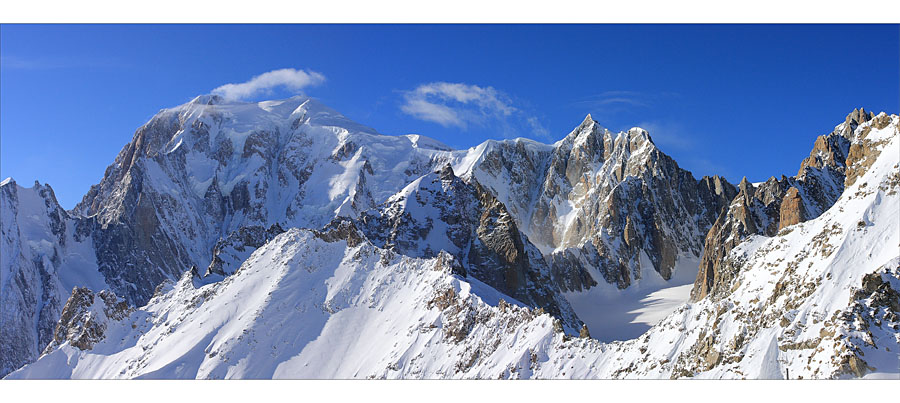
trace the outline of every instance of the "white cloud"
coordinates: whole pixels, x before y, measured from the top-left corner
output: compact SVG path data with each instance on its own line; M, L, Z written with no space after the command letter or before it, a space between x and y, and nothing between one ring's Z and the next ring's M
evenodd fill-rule
M447 106L430 102L423 99L413 99L407 98L405 103L401 107L402 111L418 119L437 123L447 127L455 125L464 128L466 127L465 121L459 118L458 114L454 110Z
M404 104L400 106L402 111L418 119L434 122L446 127L453 126L465 128L471 123L482 125L488 120L506 117L518 111L511 103L506 96L492 87L482 87L460 83L435 82L421 85L415 89L404 93Z
M213 90L212 93L220 95L230 99L245 99L263 93L267 93L276 87L283 87L291 91L298 92L306 87L318 85L325 81L325 76L318 72L288 68L271 71L255 76L247 82L239 83L231 83L223 85Z
M417 119L433 122L446 127L458 127L465 130L471 126L489 129L508 138L524 135L549 140L549 132L535 116L529 116L521 109L513 105L511 98L502 92L490 86L484 87L462 83L434 82L421 85L410 91L403 92L403 102L400 107L401 111Z

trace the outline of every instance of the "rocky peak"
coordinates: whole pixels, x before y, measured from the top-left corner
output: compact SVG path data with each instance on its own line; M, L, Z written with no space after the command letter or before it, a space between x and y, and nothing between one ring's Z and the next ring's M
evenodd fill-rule
M583 147L586 143L590 147L599 140L602 146L602 135L609 131L596 122L589 113L582 122L563 139L556 145L564 152L568 152L573 148Z
M861 108L855 108L845 119L845 124L856 126L867 122L875 117L875 114L872 112L866 112L864 108L860 107Z
M595 121L590 113L588 113L585 118L582 122L574 131L579 133L583 132L588 128L592 128L598 126L598 122Z
M773 236L789 226L813 219L822 214L836 202L846 187L850 186L858 175L866 171L876 158L884 140L870 141L869 136L873 129L883 129L894 120L889 118L878 127L878 118L862 109L856 109L846 118L845 123L837 126L833 132L816 138L810 156L803 160L797 176L778 179L773 177L756 189L744 178L738 186L739 193L726 212L721 215L706 236L704 255L691 296L695 301L710 295L717 299L726 296L730 289L732 280L740 269L740 262L729 258L730 251L747 237L753 235Z
M846 137L837 133L832 133L817 137L809 156L801 162L801 166L797 174L798 177L802 177L811 168L822 169L829 168L836 171L843 172L851 143Z
M621 140L622 147L627 147L629 152L633 152L648 145L652 149L656 148L649 133L645 130L639 127L633 127L627 131L619 134L614 142L618 148Z

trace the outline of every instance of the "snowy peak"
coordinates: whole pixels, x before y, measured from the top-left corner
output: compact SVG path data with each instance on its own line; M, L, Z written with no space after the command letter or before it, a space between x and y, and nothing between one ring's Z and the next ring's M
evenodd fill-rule
M262 102L238 102L206 94L177 107L162 110L139 129L74 211L62 211L48 185L25 190L10 179L0 182L2 213L0 375L38 358L44 346L55 342L43 359L15 375L79 377L293 377L311 373L348 377L560 377L579 376L627 377L744 376L747 370L736 357L771 366L752 376L775 376L780 351L805 350L783 355L796 362L834 353L838 361L808 372L828 377L885 367L865 345L867 325L875 343L897 319L889 315L897 284L896 261L877 242L897 243L887 229L896 222L896 154L882 152L897 146L899 117L856 110L832 133L819 137L796 175L753 185L745 179L736 187L717 176L697 179L654 145L650 133L637 127L615 135L588 116L570 133L552 146L525 139L486 142L468 150L455 150L420 135L384 136L305 96ZM610 325L590 313L605 309L626 288L643 290L692 277L698 260L693 305L683 306L645 337L622 343L602 344L588 339ZM826 302L827 331L843 336L819 342L824 352L805 352L814 338L796 337L806 314ZM839 287L864 289L849 296L829 291L827 274L840 277ZM752 295L765 295L779 312L757 312ZM360 343L359 332L388 336L374 344ZM870 259L852 251L876 244ZM733 317L718 317L740 303ZM720 319L730 327L716 334Z

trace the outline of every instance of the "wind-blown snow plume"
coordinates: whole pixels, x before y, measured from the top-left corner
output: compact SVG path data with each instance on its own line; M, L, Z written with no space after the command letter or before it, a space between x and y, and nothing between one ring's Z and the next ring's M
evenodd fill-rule
M319 72L294 69L290 68L285 68L271 71L255 76L247 82L239 83L231 83L220 86L213 90L212 93L224 96L225 98L237 100L248 98L261 93L269 93L273 88L281 86L292 91L298 92L306 87L318 85L325 81L325 76Z

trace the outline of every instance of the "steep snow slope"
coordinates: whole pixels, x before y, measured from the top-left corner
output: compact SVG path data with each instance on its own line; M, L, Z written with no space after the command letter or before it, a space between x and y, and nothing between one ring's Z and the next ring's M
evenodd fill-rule
M754 235L734 248L728 256L738 270L728 292L722 299L707 298L681 308L640 338L620 345L619 355L636 360L621 376L676 376L770 378L828 378L880 373L895 378L900 377L900 267L900 136L897 115L891 115L890 124L880 129L873 128L865 134L872 148L865 172L841 194L835 204L815 219L785 227L774 236ZM639 355L634 350L647 352Z
M374 247L349 226L322 232L293 229L279 236L251 256L234 275L220 282L198 287L188 272L175 284L167 283L148 304L120 321L108 321L104 339L84 352L67 340L37 362L14 373L8 378L108 378L131 377L154 378L271 378L466 377L490 375L512 363L530 362L529 345L553 340L553 319L501 301L502 296L477 282L469 283L451 274L452 258L447 253L431 259L410 258ZM490 307L471 291L478 287L497 307ZM485 368L467 368L471 360L484 361ZM488 355L478 357L476 350Z
M136 304L144 304L158 282L178 276L186 267L208 265L216 242L246 227L265 227L277 224L287 227L319 228L337 216L351 217L382 202L419 176L434 170L436 154L448 154L439 143L416 136L384 136L353 122L315 100L299 96L284 100L254 103L228 102L216 96L201 96L186 104L160 112L140 129L107 170L101 183L93 187L75 211L96 220L95 242L103 248L97 253L100 269L117 294Z

